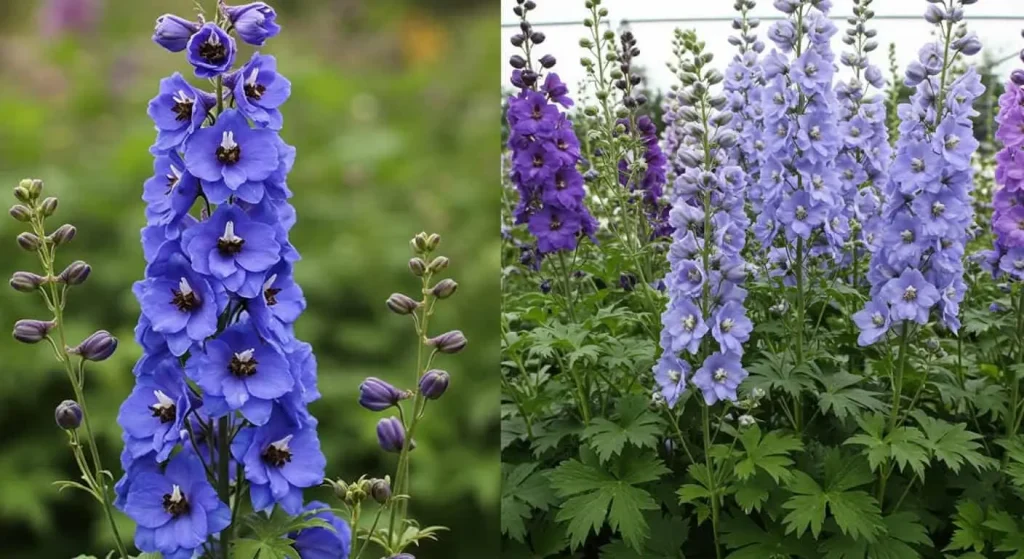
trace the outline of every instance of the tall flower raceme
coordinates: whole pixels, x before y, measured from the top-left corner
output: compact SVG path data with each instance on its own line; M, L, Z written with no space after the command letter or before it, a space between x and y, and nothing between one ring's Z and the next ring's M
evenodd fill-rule
M67 375L75 399L65 400L56 407L54 415L57 425L66 431L70 448L81 473L80 481L65 481L56 483L62 488L73 488L88 492L102 507L116 547L116 557L129 559L128 549L123 542L114 515L114 507L109 480L112 476L102 463L86 401L84 389L88 363L106 360L115 352L119 341L105 330L99 330L74 346L68 346L65 314L70 294L85 283L91 272L91 267L83 261L74 261L58 273L56 258L58 249L68 244L76 235L76 227L67 223L47 232L47 220L55 214L58 206L57 197L43 197L43 181L27 179L14 188L14 195L18 202L8 211L14 219L26 225L29 230L18 234L17 242L22 249L36 254L41 265L41 274L25 271L14 272L9 285L18 292L39 295L51 314L47 320L29 319L17 320L12 335L17 341L28 344L46 343Z
M842 146L835 166L839 173L845 214L851 225L851 250L843 255L844 264L852 265L854 285L860 284L859 259L864 252L872 253L881 241L877 232L884 222L881 216L882 200L882 189L887 182L891 153L888 135L886 106L883 92L885 82L881 69L869 61L868 54L877 49L876 30L867 27L874 14L870 8L872 0L857 0L843 42L852 47L851 51L844 52L840 58L841 63L852 70L853 76L846 82L837 82L835 89L840 107L840 129L842 136ZM873 94L868 90L869 86L877 89Z
M147 111L156 125L154 176L144 184L147 224L141 235L147 264L144 278L132 287L142 310L135 336L145 352L135 367L136 387L121 408L117 420L124 430L123 477L117 484L117 506L138 524L134 543L140 550L175 559L186 559L202 553L227 557L245 500L256 514L279 510L297 519L280 552L301 557L301 542L327 537L340 558L348 556L350 530L329 512L305 505L302 491L323 483L325 464L317 434L317 422L306 407L320 396L316 386L316 361L310 345L295 338L293 324L307 305L291 271L299 256L287 237L296 217L286 180L296 152L278 136L283 123L280 108L290 95L290 83L277 69L275 57L258 53L236 65L236 38L258 46L279 32L274 10L262 2L230 7L220 2L214 18L193 22L170 14L158 18L153 40L171 52L184 52L197 78L209 79L209 91L177 73L163 80Z
M761 89L763 82L759 58L764 49L764 43L758 39L756 31L761 21L748 15L756 6L755 0L737 0L733 8L740 13L732 22L732 27L738 33L729 37L729 42L737 47L739 51L730 62L725 72L724 90L734 117L731 124L738 136L737 148L732 152L736 163L747 175L746 199L755 215L761 211L762 197L759 187L759 162L764 145L763 137L763 108L761 104Z
M985 90L977 73L972 68L954 80L949 80L949 70L961 56L977 54L982 47L976 36L957 24L963 19L962 1L950 4L931 4L925 17L938 27L938 41L926 45L919 51L918 60L909 65L906 72L906 85L917 88L909 103L899 105L900 135L886 190L881 245L872 258L868 277L872 285L870 303L854 317L861 330L860 343L867 346L882 339L896 326L906 342L910 323L927 324L932 310L937 311L941 323L954 332L959 328L959 305L965 291L963 260L968 229L972 222L973 208L970 193L973 187L972 155L979 145L973 134L971 117L977 115L971 105Z
M570 121L562 109L574 106L567 87L554 72L548 72L556 63L554 56L546 55L536 60L532 58L534 48L545 40L543 33L534 31L525 16L534 6L534 2L522 2L514 8L521 19L521 32L512 37L512 44L522 49L523 55L513 55L509 62L514 69L512 83L520 91L508 99L507 120L510 131L508 145L512 152L511 177L519 192L520 200L514 213L516 224L526 224L529 231L537 240L537 248L541 255L562 251L574 251L582 236L593 236L598 225L584 204L583 177L577 168L580 158L580 144Z

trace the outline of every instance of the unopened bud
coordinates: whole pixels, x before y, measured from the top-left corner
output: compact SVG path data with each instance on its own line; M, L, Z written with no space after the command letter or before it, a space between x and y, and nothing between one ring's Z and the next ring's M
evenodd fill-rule
M86 263L82 261L75 261L66 267L58 276L58 281L70 285L79 285L85 282L91 272L91 267Z
M427 250L427 236L425 232L421 232L414 237L411 242L413 250L416 254L421 254Z
M399 293L394 293L387 299L386 303L387 307L393 312L400 315L407 315L412 313L418 308L419 303L406 295Z
M27 207L18 203L10 208L9 213L15 220L22 222L29 222L32 218L32 211Z
M444 270L448 267L449 263L449 258L442 256L438 256L431 261L428 268L431 273L437 273Z
M435 400L441 397L446 391L450 382L450 375L445 371L437 369L433 369L426 372L420 380L419 385L419 391L426 399Z
M44 217L48 217L52 216L55 212L58 206L58 202L57 198L53 197L49 197L44 199L40 206L40 209Z
M383 479L374 479L370 481L370 495L378 504L385 504L390 498L392 493L389 478Z
M389 452L397 453L401 452L405 444L406 434L404 426L399 418L393 417L388 417L380 420L377 425L377 433L379 445L384 451ZM410 450L415 448L415 443L410 440Z
M45 339L49 332L56 324L52 321L43 321L32 319L23 319L16 322L13 333L13 337L17 340L24 343L33 344Z
M434 286L432 290L432 295L439 299L445 299L454 294L458 287L458 283L451 279L443 279Z
M34 273L22 271L18 271L13 274L10 283L11 287L17 291L27 293L32 292L39 288L47 279Z
M408 265L410 270L415 276L419 277L423 276L426 272L427 265L422 258L415 257L410 259Z
M738 423L740 427L748 427L753 426L757 421L750 415L744 414L746 415L741 415L738 419Z
M55 420L58 426L66 430L73 430L78 428L82 421L83 413L78 403L73 400L65 400L55 408Z
M439 352L452 354L460 352L467 345L467 340L461 331L454 330L426 340L427 345L436 348Z
M69 350L69 353L80 355L83 359L91 361L103 361L110 357L116 350L118 343L118 339L105 330L101 330L94 333L84 340L76 347Z
M43 181L36 179L30 180L27 188L30 198L33 200L37 199L42 193L43 189Z
M49 240L56 246L60 246L69 243L75 236L77 231L75 227L69 224L62 225L49 236Z
M38 250L41 244L38 236L32 233L24 232L18 235L17 240L18 245L23 249L27 251L34 252Z
M430 234L426 240L426 251L432 251L437 249L441 241L441 237L437 234Z

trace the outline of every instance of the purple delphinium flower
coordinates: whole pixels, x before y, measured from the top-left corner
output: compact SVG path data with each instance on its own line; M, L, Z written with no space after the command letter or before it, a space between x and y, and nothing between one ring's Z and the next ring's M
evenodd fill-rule
M656 391L664 397L669 408L674 408L685 391L690 369L689 364L670 352L665 352L654 368L654 375L656 386Z
M143 199L147 204L146 211L147 225L162 226L165 238L174 239L178 237L182 221L192 208L200 192L199 181L187 171L183 160L177 152L172 151L164 155L157 156L154 162L154 176L144 182Z
M872 309L887 304L892 322L909 321L926 324L934 307L941 323L955 333L959 327L959 305L965 291L963 260L968 231L974 219L970 192L973 188L973 170L968 162L976 146L971 129L971 118L977 115L970 106L985 90L974 68L947 82L940 81L947 75L941 69L950 66L970 47L960 42L950 50L934 41L920 50L918 63L907 70L907 83L917 87L909 102L898 106L900 136L886 191L879 236L883 241L872 256L868 277L872 284ZM939 40L955 32L952 21L943 17L938 24ZM871 321L860 320L861 329L874 332L864 340L877 340ZM941 14L946 8L933 5ZM994 227L999 235L998 220Z
M346 522L330 511L330 507L321 501L311 501L302 510L307 513L318 511L311 517L323 520L330 524L331 529L318 527L304 529L296 533L289 534L289 538L294 540L293 548L300 553L300 559L345 559L349 556L352 540L351 528Z
M737 401L737 395L736 390L739 385L748 375L741 365L738 356L727 353L714 353L705 360L701 368L694 373L692 381L701 391L707 405L712 405L719 401Z
M182 438L185 417L191 408L188 392L178 359L170 356L151 370L146 371L138 377L136 385L131 394L119 408L118 423L124 430L125 449L134 460L152 452L156 453L155 460L160 461L166 460L175 446Z
M281 260L281 247L276 240L276 232L273 226L254 220L238 206L225 204L220 206L207 220L186 230L182 236L182 247L191 260L193 269L199 273L220 280L227 290L246 298L255 298L263 291L267 271Z
M1024 156L1021 151L1024 145L1024 80L1011 79L1007 82L1005 91L999 99L998 129L995 136L1004 145L996 157L997 166L995 176L997 183L1001 186L994 196L992 219L992 228L995 234L994 248L989 259L999 264L988 266L994 277L1011 279L1017 281L1024 280Z
M169 461L164 472L144 471L136 475L127 492L124 509L126 514L137 523L135 542L140 551L159 552L169 559L190 559L209 537L228 527L231 521L231 512L227 505L220 501L216 492L207 480L204 468L196 456L181 452Z
M241 39L249 44L262 47L266 40L275 36L279 33L281 28L276 22L276 13L274 9L262 2L255 2L237 6L224 6L224 12Z
M746 315L742 304L735 301L729 301L718 308L713 317L712 335L719 343L723 350L741 356L743 352L743 343L747 341L753 328L753 324Z
M178 150L193 133L200 128L216 102L215 98L209 94L194 87L177 72L170 77L161 80L158 95L149 102L147 112L155 124L158 132L156 141L152 148L153 153L164 153Z
M251 483L252 508L257 511L268 511L277 503L289 515L300 514L302 507L302 490L323 483L326 461L321 451L315 425L297 426L276 412L266 426L243 428L231 444L232 455L243 465L245 478Z
M853 315L853 320L861 331L858 337L858 344L861 346L868 346L873 344L883 337L888 330L890 325L889 306L882 303L874 301L870 301L864 308Z
M259 294L247 300L246 310L258 332L263 337L281 344L287 343L294 335L293 324L306 308L306 302L301 288L294 280L290 263L283 260L267 271Z
M165 14L157 18L152 40L171 52L180 52L186 49L190 38L201 28L199 24L172 14Z
M269 178L280 165L276 134L273 130L252 129L242 114L236 110L225 110L213 126L197 130L186 146L185 159L189 172L203 181L203 190L210 202L220 204L228 201L232 195L255 205L262 200L265 192L263 181Z
M214 23L205 23L200 29L189 38L186 48L188 61L194 67L195 75L200 78L214 78L227 72L233 64L237 53L235 39Z
M283 119L279 107L289 98L291 91L291 82L276 72L276 60L273 56L254 53L250 61L237 71L226 78L225 85L232 91L235 104L239 111L258 126L278 130L283 126Z

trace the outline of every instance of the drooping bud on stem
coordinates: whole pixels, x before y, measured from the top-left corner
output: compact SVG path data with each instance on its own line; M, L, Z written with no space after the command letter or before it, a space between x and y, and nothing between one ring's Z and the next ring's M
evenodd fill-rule
M65 400L58 405L55 410L55 420L58 426L66 430L73 430L79 427L83 418L83 413L78 403L73 400Z
M17 244L23 249L30 252L34 252L38 250L41 244L39 237L33 233L27 232L23 232L17 236Z
M454 294L458 287L458 283L451 279L444 279L437 283L432 290L432 294L439 299L445 299Z
M23 319L16 322L13 333L13 337L20 342L31 344L37 343L45 339L51 329L55 327L54 321L44 321L32 319Z
M422 232L414 237L411 241L411 248L415 254L422 254L428 251L427 244L427 237L426 233Z
M10 283L11 287L17 291L28 293L33 292L46 282L46 278L30 272L18 271L13 274Z
M27 207L20 204L16 204L10 208L9 213L15 220L22 222L29 222L32 218L32 211Z
M359 401L360 405L369 410L374 411L382 411L398 404L400 400L404 399L407 395L389 383L378 378L374 377L369 377L363 381L360 386L360 394Z
M439 399L446 391L449 385L450 379L450 375L445 371L437 369L433 369L426 372L421 378L419 384L419 392L426 398L432 400Z
M468 341L460 330L453 330L427 340L426 344L437 349L439 352L451 354L457 353L464 349Z
M438 256L431 261L428 268L431 273L436 273L440 272L444 270L448 267L449 263L449 258L442 256Z
M60 246L69 243L75 236L77 231L75 227L69 224L62 225L49 236L49 240L56 246Z
M422 277L426 272L426 264L422 258L415 257L410 259L408 265L410 270L414 275L418 277Z
M58 199L54 197L49 197L44 199L40 206L40 211L44 217L48 217L52 216L55 212L58 206Z
M426 240L426 249L428 253L437 249L441 241L440 235L436 234L430 234Z
M66 267L58 276L58 281L70 285L79 285L85 282L91 272L91 267L86 263L82 261L75 261Z
M399 293L394 293L387 299L386 304L391 311L400 315L408 315L415 311L418 307L419 303L406 295Z
M94 333L84 340L76 347L69 350L69 353L80 355L83 359L91 361L103 361L110 357L116 350L118 343L118 339L105 330L101 330Z
M379 420L377 427L377 433L379 445L384 451L389 452L397 453L401 452L405 444L406 433L403 425L400 419L395 417L390 417ZM415 441L410 441L410 450L415 449Z
M374 479L370 481L370 495L377 503L384 504L389 500L392 494L389 476L384 479Z

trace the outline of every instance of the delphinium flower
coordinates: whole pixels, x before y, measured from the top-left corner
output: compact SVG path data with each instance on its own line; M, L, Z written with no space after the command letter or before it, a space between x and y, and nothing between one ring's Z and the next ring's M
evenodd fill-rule
M316 362L310 346L295 338L293 325L306 306L292 273L298 254L287 238L295 219L286 182L296 151L278 136L283 120L280 107L290 94L290 83L278 70L275 58L257 53L237 69L235 36L258 46L278 32L274 10L262 2L230 7L219 1L216 16L194 23L171 14L159 18L153 40L173 53L184 51L197 76L213 82L212 92L176 73L163 81L148 110L156 128L154 176L144 185L147 224L141 233L147 264L144 278L133 287L142 311L135 336L144 350L134 369L137 385L117 418L124 430L123 479L117 484L118 506L139 524L135 543L142 551L184 558L229 548L235 529L226 530L247 492L254 511L269 512L278 506L288 515L314 514L303 502L303 490L322 484L325 461L307 405L319 397L316 387ZM316 532L303 538L316 548ZM331 514L328 523L341 522Z
M763 138L763 109L761 105L761 88L763 84L759 58L765 47L764 43L757 37L756 31L761 21L748 15L756 6L755 0L736 0L734 7L740 15L732 21L732 27L738 33L729 37L729 42L738 48L738 54L734 55L724 74L724 85L729 109L734 115L731 124L738 135L736 149L732 152L735 156L735 162L748 175L746 199L755 215L761 211L761 194L759 190L759 169L758 164L764 145Z
M27 344L45 344L67 375L75 399L63 400L55 409L54 420L64 432L81 474L78 480L56 482L61 487L85 491L102 506L116 549L108 556L129 559L128 548L122 540L114 513L114 507L123 504L123 491L116 489L112 499L108 469L103 466L86 401L85 388L89 363L108 359L117 350L118 340L105 330L99 330L75 345L67 336L65 314L71 294L82 288L92 272L91 266L83 261L74 261L59 272L56 261L58 252L75 238L78 229L66 223L48 232L48 221L58 209L58 198L44 195L43 181L25 178L13 190L17 203L10 208L9 215L29 229L15 237L19 247L34 254L42 268L40 273L16 271L8 283L15 291L39 296L51 314L45 319L20 319L15 323L12 334L15 340ZM174 443L167 443L177 435L147 420L136 431L131 444L134 452L155 454L169 448ZM188 402L177 398L183 394L179 388L168 388L168 399L187 410ZM180 416L174 414L168 423L177 422Z
M769 255L788 282L802 283L811 256L837 257L848 234L848 223L843 211L839 177L834 166L841 145L838 123L839 111L832 85L835 61L829 42L837 30L828 17L829 2L821 0L779 0L774 5L790 17L773 24L767 34L776 46L762 61L762 72L766 85L762 93L764 150L761 158L758 193L761 197L761 208L754 231L758 240L766 249L770 247ZM772 247L777 238L784 246Z
M842 146L835 165L839 175L845 214L850 223L851 233L848 252L843 255L844 264L852 265L852 280L855 285L860 283L859 259L864 252L872 253L881 241L877 232L882 225L882 190L888 179L888 169L891 158L891 149L889 145L885 99L882 93L885 83L881 69L869 61L868 54L877 49L876 30L866 28L874 13L870 8L872 0L857 0L843 42L854 49L841 54L840 62L852 69L853 75L848 82L837 82L835 89L840 106L840 128L842 136ZM877 91L871 94L868 87L874 87Z
M926 18L938 28L938 41L926 44L907 69L905 83L916 90L909 103L899 105L900 134L884 195L883 226L880 230L881 244L873 255L868 275L871 285L872 303L854 318L863 330L873 330L873 335L860 340L865 343L887 338L874 330L880 321L876 316L884 306L889 309L889 330L900 331L904 345L910 333L909 323L927 324L933 309L944 326L955 332L959 327L959 305L966 289L962 262L968 230L973 218L971 195L973 176L971 156L978 146L972 132L973 103L985 90L977 73L971 68L955 79L950 79L950 68L961 56L977 54L981 47L977 37L958 24L963 18L963 1L930 4Z
M682 111L683 133L701 141L680 147L680 159L689 165L676 182L677 197L669 216L675 229L668 255L670 270L665 280L669 302L662 316L661 348L662 355L654 369L658 394L666 399L670 407L676 404L687 383L686 377L692 369L699 369L690 380L699 388L706 404L711 405L720 400L737 400L736 387L748 375L740 364L743 347L751 332L751 324L742 305L747 293L740 285L745 277L745 264L741 255L748 223L744 208L743 192L747 177L741 168L733 164L729 154L737 144L737 133L730 124L735 115L726 108L726 96L710 92L711 87L723 81L723 75L709 66L712 59L692 32L678 32L682 45L695 57L679 62L679 76L684 86L677 94L682 103L691 109ZM691 360L700 366L688 365Z
M1024 142L1024 70L1015 70L1007 84L1005 91L999 99L998 127L995 138L1002 143L1002 148L996 156L996 180L1000 188L995 191L993 203L992 228L995 234L993 252L985 257L995 278L1004 278L1019 282L1024 279L1024 212ZM1024 63L1024 52L1020 57Z
M383 556L379 553L373 556L396 557L407 555L404 550L422 540L433 539L438 528L420 528L407 514L407 505L410 499L410 462L416 447L415 434L423 424L427 410L448 391L451 381L450 373L431 366L438 354L453 354L462 351L468 343L464 334L457 329L434 336L428 335L432 316L438 307L437 303L453 296L458 291L458 283L450 278L435 280L448 267L449 259L436 253L442 239L436 234L419 233L409 242L414 254L408 267L419 280L419 300L399 292L392 294L385 303L390 312L409 318L415 332L416 346L416 383L412 389L400 389L384 379L373 377L366 378L359 387L359 406L374 412L395 412L382 418L377 422L376 433L381 451L398 455L395 477L374 478L364 476L351 483L340 480L326 480L350 513L352 526L357 528L351 543L353 557L359 557L373 544L382 548ZM358 529L367 499L375 501L378 505L370 530ZM317 532L321 538L327 534Z
M567 87L551 69L557 63L554 57L546 55L536 60L532 59L532 49L544 41L544 34L534 30L525 17L532 8L524 2L516 6L521 18L521 31L512 38L513 45L522 48L523 55L513 55L509 62L514 69L511 83L520 91L508 99L507 120L510 132L508 145L512 152L511 178L519 192L519 202L514 214L516 224L526 224L529 231L537 240L537 249L542 256L553 252L575 250L581 236L593 236L598 226L584 204L584 180L577 167L580 157L580 145L570 121L562 109L573 106Z

